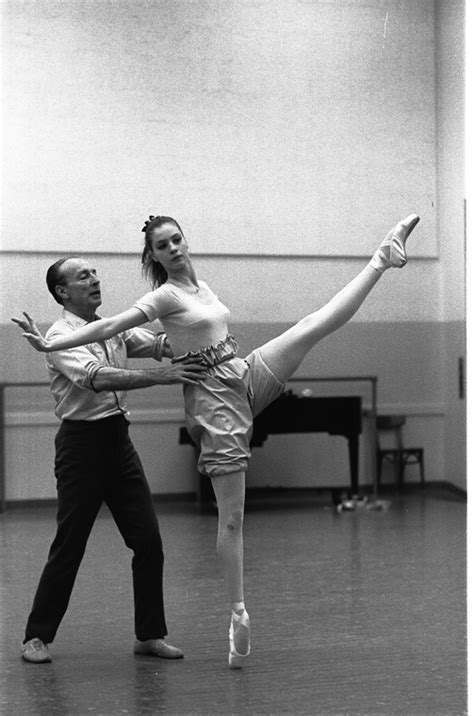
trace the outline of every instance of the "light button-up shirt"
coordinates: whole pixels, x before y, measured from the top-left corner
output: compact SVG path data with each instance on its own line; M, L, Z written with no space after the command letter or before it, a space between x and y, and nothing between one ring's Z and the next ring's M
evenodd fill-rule
M164 341L167 337L162 333L157 334L143 328L134 328L104 341L96 342L86 345L46 354L46 364L51 380L50 389L55 401L55 414L60 419L93 421L119 414L128 414L125 391L95 391L93 381L96 374L103 367L127 369L127 357L150 357L161 361ZM87 324L85 320L64 309L62 317L55 322L45 336L50 339L69 335L78 328Z

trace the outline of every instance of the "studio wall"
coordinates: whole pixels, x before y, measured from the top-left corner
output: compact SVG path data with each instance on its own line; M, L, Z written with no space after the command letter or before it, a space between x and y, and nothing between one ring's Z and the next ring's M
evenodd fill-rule
M89 251L135 252L142 222L149 213L177 216L197 253L218 254L369 256L374 240L400 216L416 210L425 217L413 255L437 256L436 204L434 0L225 0L46 0L8 0L2 3L5 125L5 160L9 168L4 195L3 249L32 251L31 236L19 229L19 218L35 215L34 250Z
M64 253L80 254L95 264L102 282L103 316L126 308L148 289L140 274L141 226L149 211L176 214L189 238L199 274L232 310L232 327L244 354L327 300L359 271L390 226L404 214L416 209L423 219L409 243L409 263L403 271L389 271L350 324L319 345L301 367L299 375L378 375L379 411L407 414L406 441L425 446L428 478L465 488L465 403L460 394L459 360L465 356L463 156L463 1L421 0L310 0L172 1L37 2L9 0L2 4L5 40L5 153L0 323L0 382L47 380L43 359L26 345L9 318L28 309L44 328L57 318L59 307L45 290L45 269ZM9 389L6 404L6 498L11 501L54 498L53 439L57 424L47 389ZM193 449L178 445L178 429L184 423L179 386L154 388L129 395L133 434L154 493L188 493L196 489ZM275 439L255 452L248 483L257 486L322 486L346 483L348 467L344 445L324 435L309 440L295 436ZM364 425L361 461L362 483L367 482L367 431Z

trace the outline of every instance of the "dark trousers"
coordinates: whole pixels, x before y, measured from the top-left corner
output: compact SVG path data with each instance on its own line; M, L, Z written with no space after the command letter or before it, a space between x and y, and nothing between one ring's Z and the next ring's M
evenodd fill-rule
M127 420L120 415L97 421L63 421L56 437L56 451L55 468L58 502L56 536L51 546L47 562L42 573L26 628L25 641L37 637L47 644L52 642L67 608L75 580L94 521L103 502L107 504L126 545L133 551L132 566L135 613L135 631L138 639L163 638L167 633L164 612L162 576L164 560L161 537L149 487L139 458L129 437Z

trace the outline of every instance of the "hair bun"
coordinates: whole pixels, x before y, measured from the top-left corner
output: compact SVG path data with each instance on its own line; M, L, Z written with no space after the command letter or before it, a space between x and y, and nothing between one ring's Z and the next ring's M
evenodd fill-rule
M150 215L148 220L145 221L142 230L142 232L146 232L147 228L151 221L153 221L156 217L152 215Z

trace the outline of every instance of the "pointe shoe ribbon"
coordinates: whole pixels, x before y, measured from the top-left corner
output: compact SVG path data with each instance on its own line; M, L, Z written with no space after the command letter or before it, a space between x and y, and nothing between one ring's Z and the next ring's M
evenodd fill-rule
M249 616L246 610L240 615L233 613L231 618L231 622L229 632L229 667L235 669L242 668L244 659L250 654L250 625ZM234 645L237 639L240 647L244 644L245 653L239 653Z
M381 273L388 268L402 268L407 262L407 258L405 248L406 241L413 230L420 220L419 216L415 214L411 214L401 221L389 232L371 260L370 265Z

